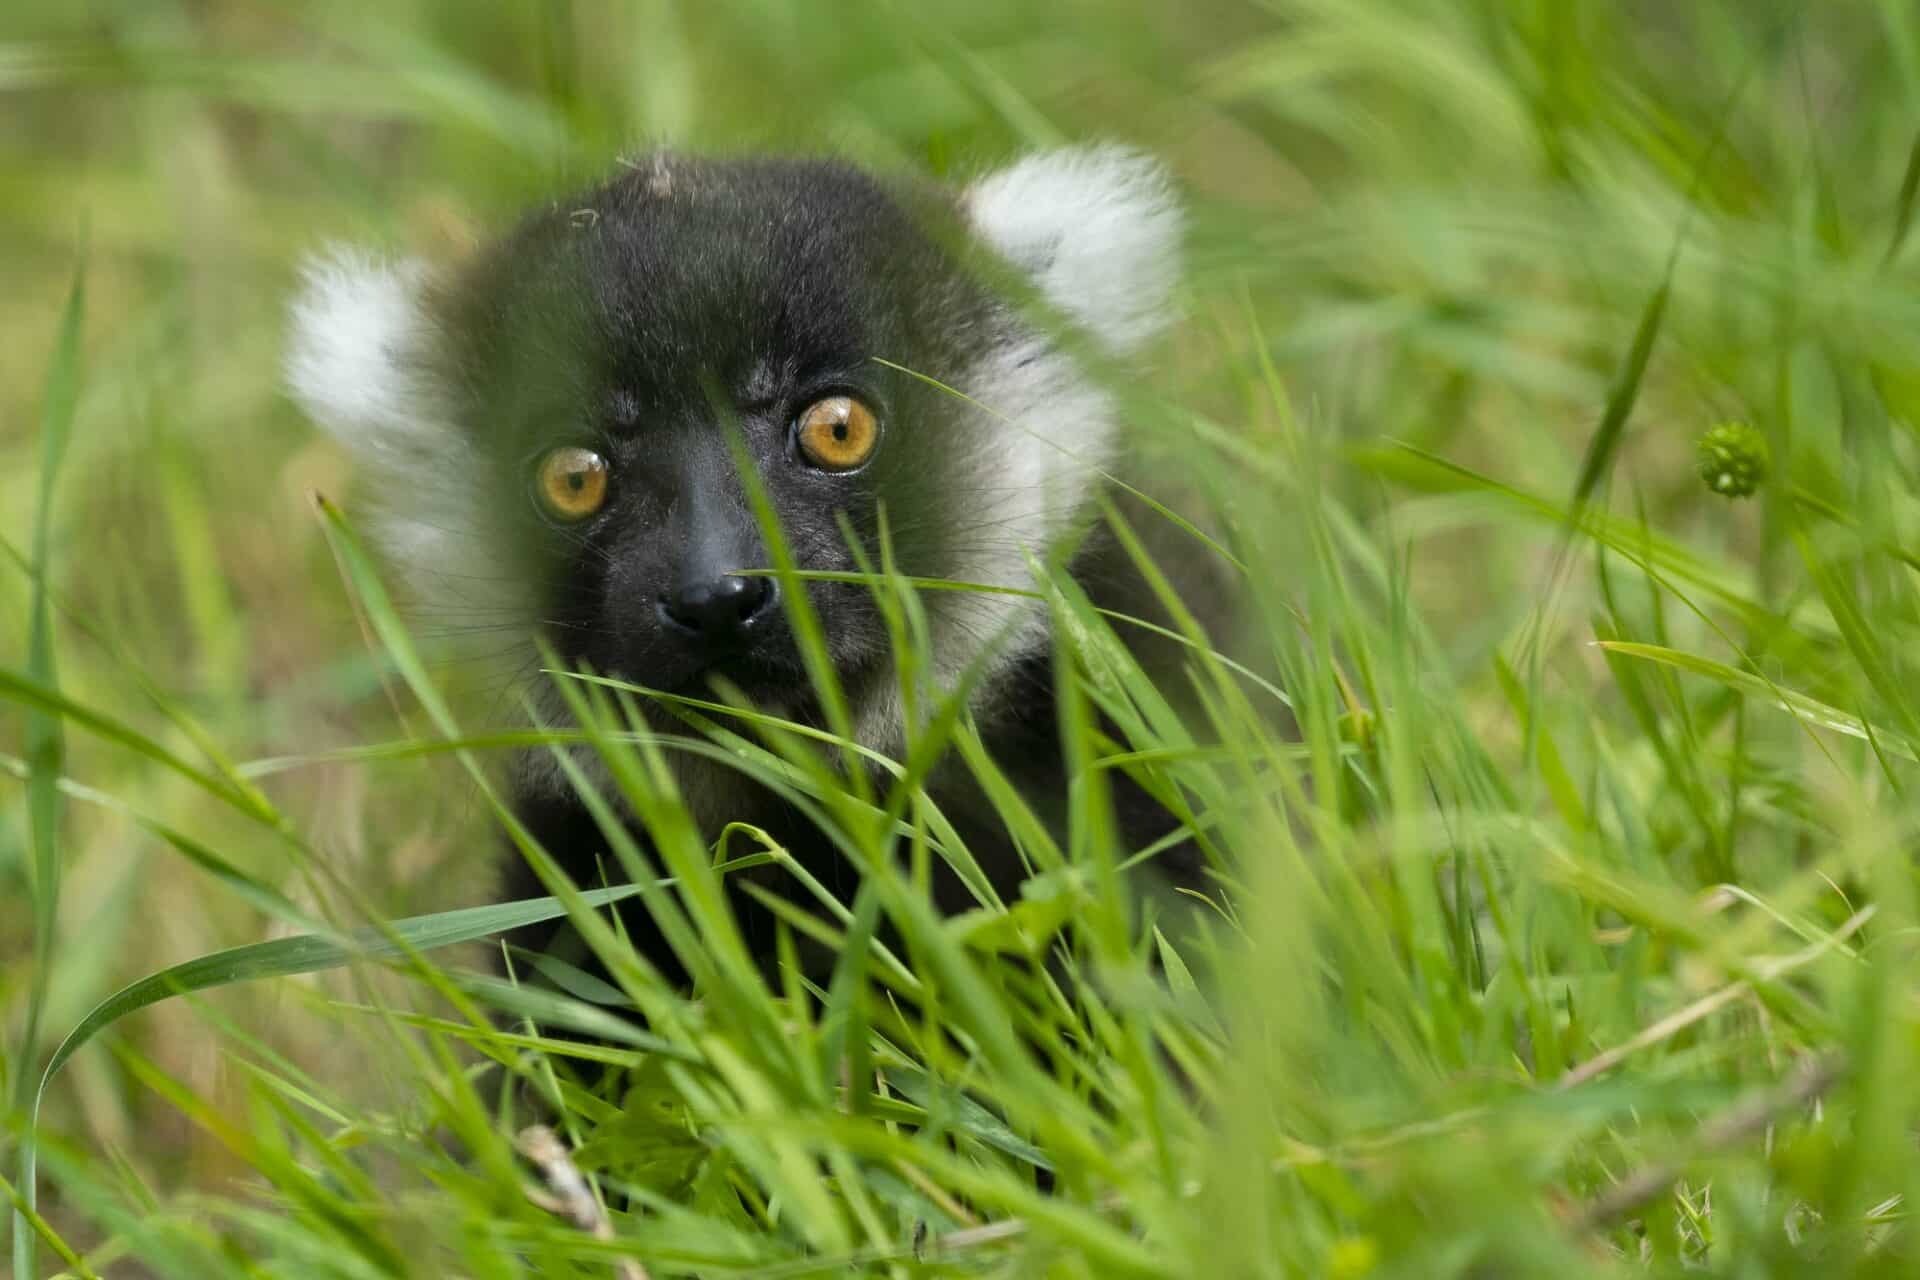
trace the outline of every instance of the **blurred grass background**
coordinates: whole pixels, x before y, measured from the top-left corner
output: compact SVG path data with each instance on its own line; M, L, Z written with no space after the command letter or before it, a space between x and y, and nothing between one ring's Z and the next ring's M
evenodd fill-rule
M304 757L406 734L306 494L353 500L351 475L278 390L282 312L299 256L334 238L425 250L485 232L646 145L819 151L961 178L1033 145L1119 137L1164 156L1193 203L1188 316L1164 375L1157 449L1192 455L1191 414L1253 443L1272 468L1221 464L1201 477L1240 523L1264 600L1306 610L1310 640L1272 633L1317 771L1298 823L1309 847L1357 863L1353 903L1305 903L1273 866L1247 866L1257 928L1218 1000L1230 1020L1269 985L1325 983L1338 996L1262 1013L1273 1039L1200 1092L1234 1124L1194 1116L1182 1163L1158 1171L1172 1215L1129 1218L1166 1274L1500 1275L1702 1267L1727 1275L1905 1273L1914 1161L1913 743L1920 742L1914 481L1920 323L1910 225L1920 116L1920 14L1902 0L1267 0L729 4L9 0L0 16L0 535L24 556L33 539L45 398L68 287L84 265L83 373L48 544L60 688L188 755L187 717L232 760ZM74 1061L48 1102L49 1212L76 1242L165 1275L250 1256L275 1275L324 1271L252 1218L204 1255L128 1224L203 1220L203 1196L245 1199L257 1164L219 1132L257 1112L250 1062L275 1053L382 1114L425 1086L307 984L289 980L160 1005ZM20 1045L34 981L27 789L0 779L0 1015L9 1095L86 1008L127 979L280 929L111 807L69 801L59 848L65 870L40 1045ZM260 782L328 871L396 915L485 900L496 843L473 789L441 761L306 762ZM199 786L71 728L66 775L314 904L326 883ZM1695 474L1694 439L1723 420L1749 421L1770 441L1774 474L1750 502L1714 496ZM1809 1061L1847 1064L1819 1108L1798 1096L1712 1149L1713 1123ZM1028 1275L1108 1273L1042 1224L1023 1247L951 1264ZM32 575L0 565L0 665L25 671ZM1580 1206L1644 1168L1667 1169L1644 1211L1569 1232ZM1644 1035L1622 1072L1560 1091L1569 1068ZM436 1254L399 1251L340 1274L441 1273ZM1638 641L1699 659L1694 670L1601 651L1595 639ZM0 715L0 752L27 757L26 713ZM1364 687L1350 706L1322 659L1338 653ZM1587 458L1595 505L1563 542ZM1595 431L1621 386L1622 432Z

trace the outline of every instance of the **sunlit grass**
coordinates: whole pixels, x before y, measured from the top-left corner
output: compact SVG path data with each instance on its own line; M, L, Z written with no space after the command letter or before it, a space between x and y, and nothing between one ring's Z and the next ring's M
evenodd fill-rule
M1173 1275L1906 1274L1915 1178L1914 790L1920 725L1914 220L1920 20L1902 3L1325 0L983 4L208 4L14 2L0 24L0 1099L0 1192L35 1205L8 1256L39 1274L387 1276L866 1274ZM668 988L611 929L583 924L608 979L555 968L539 988L492 979L474 939L533 910L582 912L581 887L547 877L557 902L488 914L504 845L488 765L532 737L468 670L441 668L354 538L354 481L277 391L281 315L298 255L333 237L439 252L647 144L804 148L957 177L1032 144L1119 135L1167 157L1194 208L1179 336L1122 387L1142 453L1123 477L1190 527L1131 499L1106 518L1174 583L1163 603L1191 670L1185 688L1155 687L1123 655L1136 622L1099 613L1064 579L1038 584L1069 658L1062 729L1079 780L1058 830L1026 811L953 703L888 768L720 701L676 703L682 732L630 731L634 688L563 676L587 742L655 839L610 847L670 939L698 993ZM763 975L720 904L720 876L804 873L750 829L708 848L663 784L667 752L720 755L807 805L865 874L852 892L798 882L782 923L840 956L824 983L795 962ZM975 772L1042 875L1020 899L943 920L925 900L923 868L966 851L920 783L940 754ZM1123 770L1186 818L1210 872L1201 899L1128 893L1102 781ZM1728 420L1764 433L1772 468L1753 498L1730 502L1700 481L1694 440ZM546 1120L602 1202L600 1235L542 1198L515 1135ZM1198 565L1248 597L1248 635L1204 634L1186 615ZM920 591L876 563L871 576L898 637L911 645Z

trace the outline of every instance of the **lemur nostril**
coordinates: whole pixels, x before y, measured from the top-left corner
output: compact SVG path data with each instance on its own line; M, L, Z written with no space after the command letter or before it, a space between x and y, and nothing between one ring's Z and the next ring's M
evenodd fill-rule
M742 621L749 620L760 612L767 602L770 594L768 581L760 578L738 579L747 584L747 589L739 593L735 602L737 612Z

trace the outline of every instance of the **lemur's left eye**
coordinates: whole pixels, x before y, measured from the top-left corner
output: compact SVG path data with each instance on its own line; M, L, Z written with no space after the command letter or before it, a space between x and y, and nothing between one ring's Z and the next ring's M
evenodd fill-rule
M796 424L796 441L801 454L812 465L826 471L845 472L858 468L872 456L879 439L879 426L876 416L867 405L849 396L830 396L814 402L801 413Z
M584 519L596 512L605 502L608 484L608 464L602 456L589 449L570 446L552 449L540 459L536 475L537 495L543 506L554 519L571 522Z

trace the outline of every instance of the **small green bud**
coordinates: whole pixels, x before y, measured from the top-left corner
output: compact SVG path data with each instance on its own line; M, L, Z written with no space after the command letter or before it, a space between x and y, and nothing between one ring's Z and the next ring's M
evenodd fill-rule
M1770 455L1766 438L1758 429L1744 422L1727 422L1713 427L1701 436L1697 443L1698 471L1702 480L1711 491L1729 499L1751 496L1768 476Z

